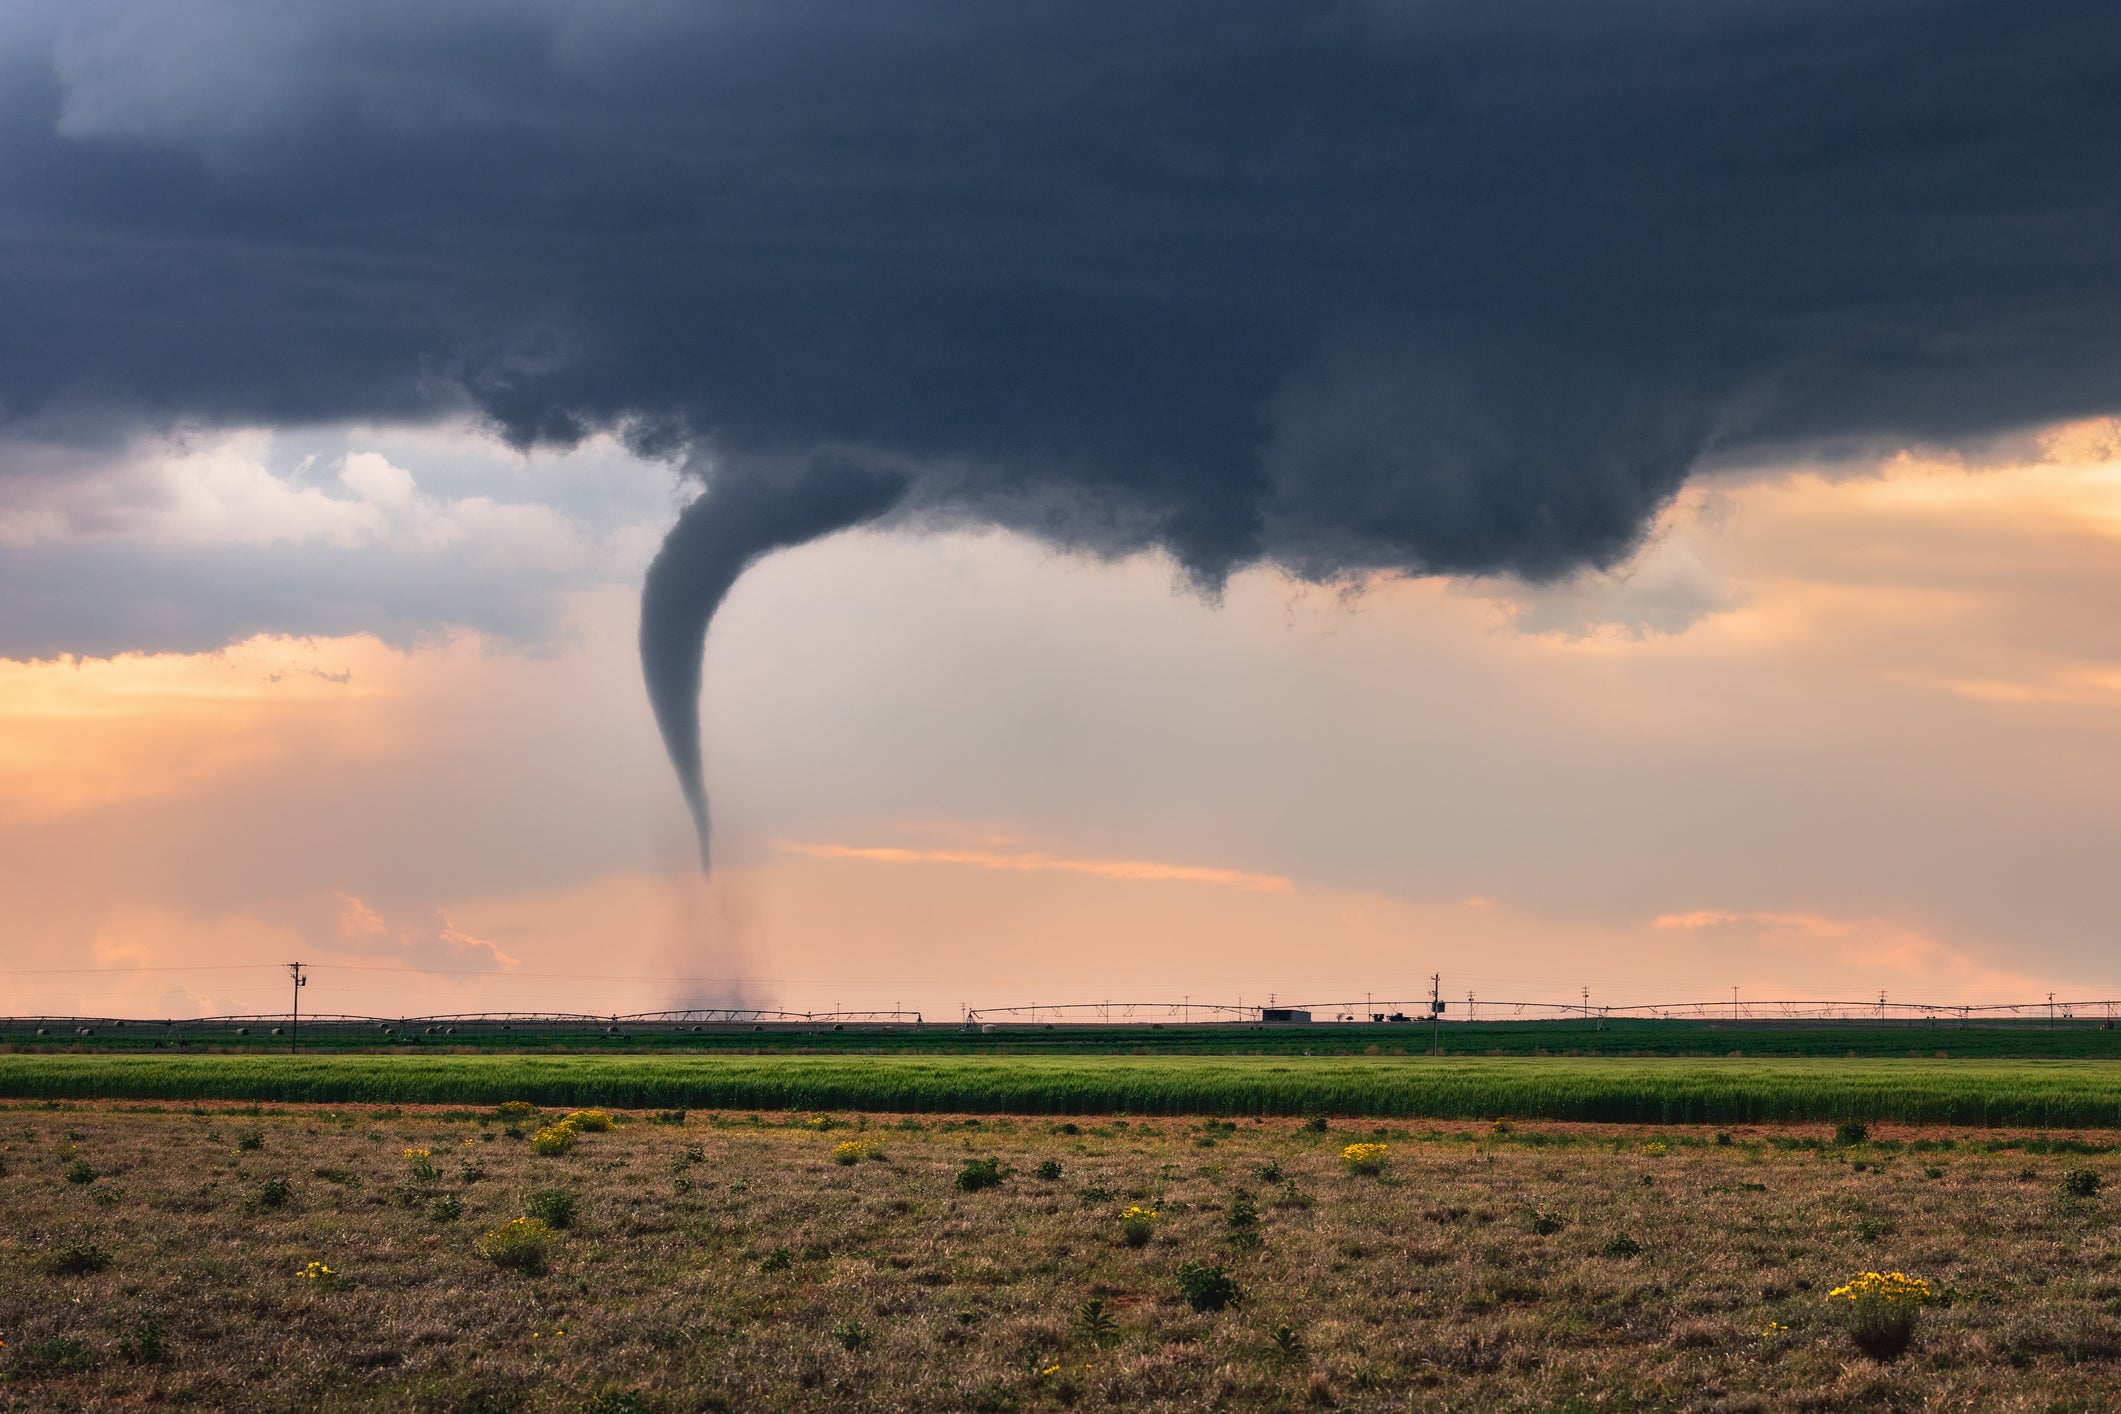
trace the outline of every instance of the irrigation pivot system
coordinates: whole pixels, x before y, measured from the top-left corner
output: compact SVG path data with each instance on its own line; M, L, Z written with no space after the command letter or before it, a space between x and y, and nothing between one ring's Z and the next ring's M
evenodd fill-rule
M689 1034L748 1032L772 1035L962 1031L981 1034L1114 1029L1323 1029L1352 1023L1393 1028L1429 1023L1429 1049L1441 1049L1439 1034L1474 1025L1563 1023L1575 1026L1667 1022L1751 1029L1822 1027L2025 1028L2113 1029L2121 1013L2121 1000L2062 1000L1983 1004L1892 1002L1883 997L1859 1002L1713 1000L1629 1005L1482 1000L1472 995L1447 1004L1435 979L1429 995L1416 1001L1228 1002L1115 1001L966 1008L958 1019L931 1021L911 1010L799 1011L745 1008L699 1008L618 1014L499 1012L389 1017L299 1012L299 990L289 1013L170 1019L56 1016L0 1017L0 1043L77 1041L182 1044L280 1038L292 1047L302 1036L320 1045L501 1044L574 1038L675 1040Z

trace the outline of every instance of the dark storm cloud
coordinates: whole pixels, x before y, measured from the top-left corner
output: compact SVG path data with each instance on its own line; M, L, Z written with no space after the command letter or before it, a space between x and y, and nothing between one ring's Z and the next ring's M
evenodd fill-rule
M1205 577L1265 556L1317 575L1352 568L1550 573L1615 559L1705 450L1867 435L1943 439L2116 404L2121 16L2099 4L1805 3L1144 3L796 0L690 5L386 4L283 8L161 1L19 10L0 36L0 401L10 418L75 436L112 418L253 421L417 417L470 406L525 442L623 421L650 445L704 438L726 458L852 448L924 470L908 508L991 519L1102 547L1165 543Z
M24 434L81 439L140 422L422 418L471 409L523 444L622 426L640 447L765 480L820 456L884 467L907 483L895 515L995 522L1101 552L1165 546L1204 584L1259 560L1319 578L1372 569L1552 576L1621 559L1692 467L1793 445L1963 438L2121 404L2121 16L2108 3L1874 0L1550 0L894 1L273 6L147 1L15 9L0 30L0 410Z

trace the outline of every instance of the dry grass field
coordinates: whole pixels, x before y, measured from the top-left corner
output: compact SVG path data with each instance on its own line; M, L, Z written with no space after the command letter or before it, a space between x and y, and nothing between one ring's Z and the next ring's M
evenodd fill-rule
M1231 1409L2095 1409L2121 1404L2121 1191L2081 1191L2121 1179L2108 1143L2003 1145L1996 1134L1896 1132L1849 1145L1810 1129L1677 1132L1553 1125L1427 1127L1293 1121L910 1119L763 1114L622 1115L557 1156L533 1152L537 1121L438 1111L80 1106L0 1110L0 1406L7 1409L836 1410ZM1911 1350L1888 1364L1859 1355L1831 1289L1863 1269L1904 1270L1932 1283ZM543 1260L507 1267L481 1253L486 1235L537 1212L553 1222ZM1351 1173L1341 1151L1352 1143L1384 1143L1381 1172ZM1000 1181L961 1188L967 1165Z

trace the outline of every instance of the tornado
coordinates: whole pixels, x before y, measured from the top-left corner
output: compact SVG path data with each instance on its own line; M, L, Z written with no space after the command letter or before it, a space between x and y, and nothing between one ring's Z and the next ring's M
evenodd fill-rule
M710 816L704 782L699 708L705 639L715 613L741 575L764 556L875 520L890 511L906 493L907 480L899 474L838 460L814 460L791 478L755 472L716 477L707 490L683 509L645 574L638 645L646 688L665 748L695 826L702 873L711 873Z

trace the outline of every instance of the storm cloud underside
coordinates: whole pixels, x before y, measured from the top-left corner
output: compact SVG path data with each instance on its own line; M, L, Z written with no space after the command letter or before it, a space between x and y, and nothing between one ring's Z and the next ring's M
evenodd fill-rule
M2108 5L1795 0L1423 3L1419 0L1220 0L1213 4L760 0L698 5L414 4L291 10L202 1L14 6L0 25L0 434L20 445L113 443L141 427L480 417L517 445L567 443L608 428L707 481L652 573L641 642L658 718L705 834L693 732L700 635L736 574L760 554L863 520L999 525L1103 555L1160 547L1204 586L1257 562L1319 580L1370 572L1555 576L1623 560L1689 472L1707 462L1894 441L1947 443L2121 406L2120 16Z

